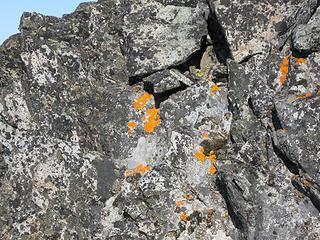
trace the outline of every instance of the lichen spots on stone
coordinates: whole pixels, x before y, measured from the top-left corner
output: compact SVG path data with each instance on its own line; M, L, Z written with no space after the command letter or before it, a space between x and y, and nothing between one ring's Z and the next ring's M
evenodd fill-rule
M211 164L209 171L210 174L214 174L218 171L217 170L214 164Z
M217 84L213 84L210 89L210 93L212 97L214 94L220 90L220 88Z
M204 149L205 148L201 147L198 152L196 152L194 156L202 163L204 163L206 159L206 157L204 153Z
M294 59L296 64L300 65L303 64L307 64L307 59L305 58L299 58L293 57L293 59Z
M133 104L135 109L138 110L142 110L146 105L148 101L152 99L152 95L146 92L144 94L136 99L135 100Z
M141 174L141 175L148 172L152 169L151 166L149 166L145 164L141 163L143 164L140 164L135 168L131 170L126 170L125 172L125 176L128 177L132 176L136 174Z
M187 222L188 218L188 216L186 212L184 211L183 211L180 216L181 221L186 222Z
M152 109L147 109L146 114L148 115L142 119L145 121L144 126L144 130L148 133L153 133L155 129L160 123L161 122L159 114L160 109L154 108L150 108Z
M214 151L211 151L209 155L209 160L212 162L217 160L217 157Z
M295 96L296 100L300 99L304 99L308 98L312 96L312 93L311 92L307 92L301 95L296 96L296 98Z
M290 55L286 56L285 56L280 67L280 74L279 83L282 87L286 82L287 80L287 76L289 71L289 64L290 60L289 62Z
M130 123L129 121L127 125L128 127L128 133L131 134L133 133L138 124L136 122L132 121L130 121Z
M184 201L180 200L178 201L176 201L176 207L180 207L184 205Z

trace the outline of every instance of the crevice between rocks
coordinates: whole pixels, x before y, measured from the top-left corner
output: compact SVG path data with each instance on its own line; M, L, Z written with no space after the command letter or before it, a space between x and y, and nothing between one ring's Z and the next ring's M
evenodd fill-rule
M219 62L223 64L227 64L227 59L233 59L232 53L230 47L230 45L227 39L224 28L223 27L219 21L213 4L212 1L206 0L207 4L209 8L209 14L207 22L208 30L209 35L212 41L213 41L214 51Z
M207 36L202 36L201 38L200 49L191 54L185 61L176 65L174 65L170 67L167 68L170 69L175 69L179 70L182 74L187 71L189 71L189 67L194 66L199 69L200 69L200 64L202 57L206 50L209 45L209 44L207 41Z
M290 160L291 159L277 147L274 141L274 139L272 139L272 145L275 153L283 162L287 168L290 172L296 175L299 175L299 168L298 164L297 164Z

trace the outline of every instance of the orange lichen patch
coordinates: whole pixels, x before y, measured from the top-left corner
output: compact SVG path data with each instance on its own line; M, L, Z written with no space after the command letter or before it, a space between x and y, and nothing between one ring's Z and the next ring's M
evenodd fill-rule
M207 133L202 133L201 136L203 139L209 139L209 134Z
M212 150L209 154L209 160L212 162L217 160L217 157L214 151Z
M146 92L143 95L136 99L135 100L133 104L135 109L140 110L144 108L149 100L152 99L152 95Z
M189 194L184 194L183 197L188 200L189 199L191 199L191 195Z
M188 216L186 212L184 211L183 211L180 216L181 221L186 222L187 222L188 218Z
M215 168L214 164L211 164L209 171L210 174L215 174L217 171L216 166Z
M284 58L280 67L280 74L279 83L282 87L286 82L287 78L288 71L289 73L289 59L290 55L286 56L284 57L286 58Z
M293 57L293 59L294 59L296 64L300 65L303 64L307 64L307 59L305 58L299 58Z
M210 89L210 93L212 97L216 92L220 90L220 88L217 84L213 84Z
M307 93L294 97L297 99L303 99L308 98L312 96L312 93L310 92L305 92Z
M176 207L180 207L184 205L184 201L180 200L178 201L176 201Z
M132 176L139 173L139 174L143 174L151 170L152 169L151 166L149 166L145 164L139 164L137 167L132 170L126 170L125 172L125 176L128 177Z
M205 148L201 147L198 152L196 152L194 156L202 163L204 163L206 159L206 155L204 153L204 149Z
M158 114L160 110L161 109L154 108L150 108L152 109L147 109L146 114L147 112L147 116L142 119L145 121L146 121L144 125L144 129L147 133L151 133L154 132L155 129L160 123L161 122L160 117Z
M138 124L136 122L132 121L130 121L130 123L129 121L127 125L128 127L128 133L131 134L133 133L135 128L136 128Z

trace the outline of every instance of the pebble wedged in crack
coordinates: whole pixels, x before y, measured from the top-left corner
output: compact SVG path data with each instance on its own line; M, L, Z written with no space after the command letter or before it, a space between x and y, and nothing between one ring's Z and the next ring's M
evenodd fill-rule
M234 239L319 239L320 184L319 179L320 159L319 138L320 59L317 44L319 31L307 32L319 26L318 1L207 1L212 12L204 1L188 0L101 0L94 3L83 3L72 13L59 18L46 16L36 13L24 13L21 19L20 33L9 38L0 48L0 239ZM304 25L307 35L298 34ZM274 48L279 40L281 51Z

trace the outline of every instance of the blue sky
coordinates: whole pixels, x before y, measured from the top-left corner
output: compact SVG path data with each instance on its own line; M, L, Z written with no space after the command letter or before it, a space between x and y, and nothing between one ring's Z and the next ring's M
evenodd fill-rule
M0 10L0 44L10 36L18 32L20 18L23 12L38 12L46 15L57 16L61 16L64 14L73 12L78 5L82 2L88 2L85 0L2 0Z

